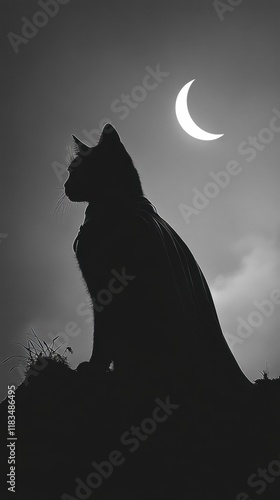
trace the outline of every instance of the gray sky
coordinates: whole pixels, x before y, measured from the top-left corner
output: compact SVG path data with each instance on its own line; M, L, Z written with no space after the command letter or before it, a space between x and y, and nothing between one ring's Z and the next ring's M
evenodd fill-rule
M51 213L67 175L56 166L64 162L72 132L89 144L90 130L99 128L105 118L116 126L140 174L145 193L165 219L174 227L193 252L209 283L224 332L243 371L253 381L268 362L271 376L280 376L280 303L276 290L280 290L279 227L279 138L280 134L279 21L280 5L278 0L247 0L234 7L218 12L214 2L206 0L162 1L157 0L93 2L89 0L64 0L52 15L39 16L40 4L34 0L2 1L2 94L4 98L2 114L2 144L0 239L1 291L1 357L24 353L13 341L24 342L32 324L40 338L47 341L67 329L76 333L69 343L74 352L69 358L72 368L90 356L92 336L85 290L71 245L83 220L85 204L75 205L51 219ZM188 136L178 124L174 110L176 96L183 85L195 78L189 97L189 108L193 117L202 128L214 133L225 133L223 138L211 142L202 142ZM0 366L1 381L0 396L4 398L7 382L20 382L20 374L16 369L8 373L15 361ZM211 175L229 168L233 166L225 187L219 187ZM158 65L165 76L143 80ZM22 29L27 20L45 26ZM127 95L133 104L119 111ZM262 313L255 304L269 299ZM144 80L156 88L142 92ZM197 192L206 193L203 199L194 199Z

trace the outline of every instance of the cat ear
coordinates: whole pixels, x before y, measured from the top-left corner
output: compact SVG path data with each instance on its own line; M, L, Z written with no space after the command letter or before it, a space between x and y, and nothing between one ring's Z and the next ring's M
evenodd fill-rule
M100 141L98 142L104 142L112 144L120 144L121 142L120 137L118 133L114 127L109 123L107 123L104 127L101 134Z
M89 147L78 139L75 135L72 135L72 137L74 141L74 149L76 154L80 154L82 156L88 155L91 149L90 147Z

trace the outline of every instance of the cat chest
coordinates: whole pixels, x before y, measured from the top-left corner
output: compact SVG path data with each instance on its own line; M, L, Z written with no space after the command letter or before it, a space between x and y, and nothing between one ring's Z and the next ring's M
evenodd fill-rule
M112 269L114 272L116 265L116 257L113 243L107 238L98 237L87 230L79 235L76 247L76 257L84 279L86 282L90 290L95 291L103 288L110 279L112 279Z

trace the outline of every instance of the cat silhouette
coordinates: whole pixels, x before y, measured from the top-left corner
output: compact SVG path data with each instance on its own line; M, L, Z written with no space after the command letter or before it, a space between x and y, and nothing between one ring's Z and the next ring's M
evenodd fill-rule
M202 271L188 247L174 230L160 215L144 194L139 175L115 128L108 123L102 131L98 145L90 148L74 136L75 155L68 169L69 177L65 183L65 194L72 202L88 202L84 222L74 243L74 248L80 269L92 301L94 320L94 345L89 364L96 373L106 373L113 361L115 374L139 374L143 377L172 376L176 373L185 380L191 375L200 391L208 386L215 387L224 384L233 389L250 388L251 384L241 370L229 348L222 332L210 291Z

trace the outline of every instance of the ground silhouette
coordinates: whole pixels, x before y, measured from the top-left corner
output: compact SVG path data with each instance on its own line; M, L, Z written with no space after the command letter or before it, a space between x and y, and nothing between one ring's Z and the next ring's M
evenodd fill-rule
M181 392L178 379L174 381L177 386L170 389L170 395L166 394L166 385L159 391L160 382L151 380L144 381L123 376L119 378L112 372L95 379L71 369L64 363L41 358L29 368L25 382L16 389L16 434L18 438L16 449L16 498L21 500L92 499L113 499L117 498L158 499L181 498L193 500L234 500L247 499L280 500L280 476L269 473L270 482L262 480L265 488L261 496L257 493L262 488L256 484L259 468L267 469L272 462L280 459L280 444L279 427L280 407L279 400L280 378L273 380L261 379L254 386L254 396L250 402L230 403L230 398L218 401L210 392L207 403L198 400L194 406L193 380L189 380L190 389L189 398L177 408ZM5 428L7 420L7 399L0 404L1 429ZM1 459L2 471L7 470L7 453L3 445ZM248 486L247 479L255 472L255 487ZM102 472L93 466L92 461L103 467ZM246 492L248 497L238 496L242 492ZM114 465L108 466L110 456ZM77 491L78 485L83 486Z

